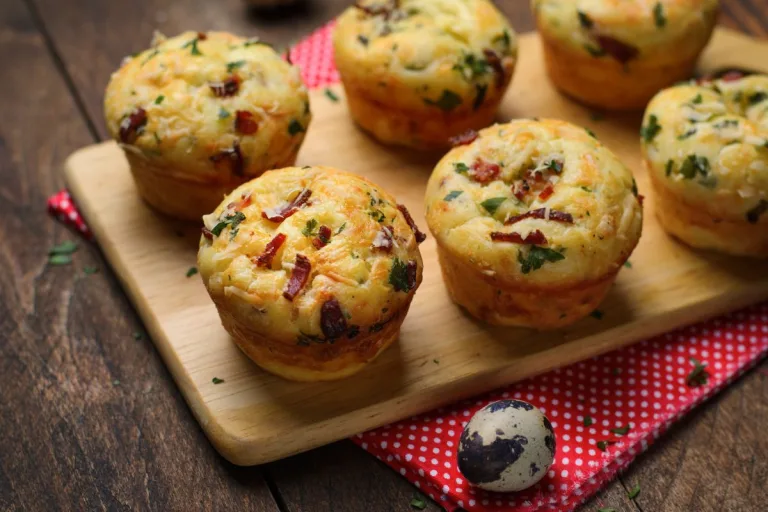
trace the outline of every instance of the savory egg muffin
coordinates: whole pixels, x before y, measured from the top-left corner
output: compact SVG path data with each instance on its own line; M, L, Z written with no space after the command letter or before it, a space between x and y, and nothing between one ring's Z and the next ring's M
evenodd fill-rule
M554 85L564 93L586 104L606 109L627 110L644 108L651 97L662 88L691 77L699 55L709 40L715 24L718 10L718 0L531 0L535 18L542 39L547 70Z
M768 257L768 75L755 75L742 78L736 77L672 87L657 94L647 107L641 133L642 151L655 193L656 211L662 226L671 234L692 247L715 250L736 255Z
M244 353L264 369L290 380L315 381L343 378L360 370L397 339L399 330L422 278L422 260L417 246L424 238L405 207L397 203L395 198L364 178L327 167L290 168L270 171L234 190L212 214L205 216L198 257L198 270L227 330Z
M517 120L507 124L495 125L476 133L469 133L438 163L429 180L426 193L427 223L437 242L439 258L447 288L453 300L474 316L489 323L548 329L570 324L592 312L605 296L620 269L638 242L642 224L642 208L632 174L614 154L584 129L563 121L551 120Z
M298 69L286 62L268 45L256 39L246 39L222 32L186 32L173 38L156 36L151 48L126 59L120 69L113 74L106 91L104 106L107 126L111 135L123 148L140 194L149 204L161 212L177 218L195 220L214 209L226 194L238 185L268 170L293 164L311 118L307 93Z
M505 18L489 0L360 0L340 16L333 35L335 59L345 90L350 113L358 125L382 142L419 148L446 148L450 146L449 139L471 128L479 129L491 123L512 76L516 61L517 45L515 34Z

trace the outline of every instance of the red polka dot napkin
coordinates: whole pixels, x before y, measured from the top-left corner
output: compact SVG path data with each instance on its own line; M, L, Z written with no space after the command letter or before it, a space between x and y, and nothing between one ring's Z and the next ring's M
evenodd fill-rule
M486 395L357 435L353 441L383 461L448 510L458 509L516 512L543 510L563 512L572 510L585 501L650 445L673 422L731 382L768 352L768 306L768 302L724 317L686 328L593 359L555 370ZM548 416L556 432L557 446L555 461L544 479L531 489L516 494L496 494L472 488L456 468L456 448L463 427L474 413L492 401L504 398L517 398L533 403ZM302 68L305 82L313 88L338 82L339 78L333 63L330 36L331 26L327 25L291 49L290 59ZM66 190L49 198L48 207L53 215L90 238L90 233Z

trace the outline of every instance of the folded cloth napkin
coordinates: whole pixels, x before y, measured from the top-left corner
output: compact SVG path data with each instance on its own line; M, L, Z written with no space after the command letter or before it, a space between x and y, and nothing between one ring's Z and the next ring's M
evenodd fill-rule
M383 461L448 510L458 509L516 512L543 510L564 512L572 510L592 496L652 443L672 423L731 382L768 352L768 302L716 319L680 330L595 358L543 374L489 394L355 436L353 441ZM461 431L474 413L493 400L515 398L534 403L549 417L557 435L556 460L542 481L530 489L514 494L490 493L471 487L456 468L456 449ZM290 49L290 59L301 68L305 82L311 88L336 84L339 79L333 60L330 36L332 25L327 25ZM47 200L50 212L88 238L91 234L67 191L63 190Z

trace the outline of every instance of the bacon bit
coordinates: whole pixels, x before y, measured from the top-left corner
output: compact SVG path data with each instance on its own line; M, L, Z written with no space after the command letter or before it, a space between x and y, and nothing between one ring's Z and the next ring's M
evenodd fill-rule
M495 51L487 48L482 51L486 59L486 60L493 70L495 74L497 87L502 87L504 83L505 79L505 71L501 59Z
M240 84L242 80L238 75L234 74L222 82L215 82L209 83L209 86L216 97L228 97L233 96L239 92Z
M354 6L370 16L384 15L385 18L389 18L392 13L399 8L400 0L392 0L383 5L376 5L372 6L364 5L358 0Z
M398 204L397 207L399 211L403 214L407 223L414 233L417 243L422 243L426 239L426 235L420 231L407 209L404 205Z
M197 37L199 41L203 41L207 39L207 34L203 32L198 32L197 35Z
M637 200L638 200L640 206L642 207L644 202L644 197L642 194L638 194L637 196Z
M610 36L602 35L597 35L596 38L599 45L606 53L621 63L624 64L635 58L639 55L639 49Z
M269 211L262 211L262 217L272 222L281 222L295 213L299 208L305 204L311 195L312 191L308 189L304 189L290 202L279 206Z
M380 250L386 253L391 253L393 248L392 229L390 226L384 226L377 234L373 241L372 246L374 250Z
M213 235L211 231L204 226L201 228L202 234L206 239L211 240L213 239Z
M231 203L231 207L236 211L240 211L251 204L251 197L250 193L245 193L241 196L241 200L235 203Z
M119 136L122 143L132 144L144 130L144 128L147 122L147 115L145 110L139 107L128 115L122 118L119 128Z
M311 265L309 259L301 254L297 254L294 267L292 271L287 285L283 292L283 296L291 302L304 287L308 281L311 270Z
M552 184L550 183L541 191L539 195L539 199L544 200L548 199L553 193L554 192L554 188Z
M330 240L332 234L331 230L328 226L322 225L318 230L318 237L314 238L312 242L314 247L317 249L320 249L326 245Z
M517 199L522 201L525 197L530 189L530 187L526 180L516 180L513 184L511 188L513 194Z
M547 219L546 214L547 207L529 211L522 214L511 217L505 221L504 225L511 225L527 218L545 219L565 223L572 224L573 222L573 218L571 214L555 210L549 209L549 217Z
M501 169L498 164L491 163L479 158L474 163L471 168L473 171L471 178L475 181L482 184L486 184L496 179L500 173Z
M470 130L449 139L453 147L470 144L478 138L478 133L474 130L470 129Z
M406 267L406 275L408 287L409 290L413 290L415 288L417 281L417 262L414 260L408 260Z
M524 238L517 232L506 233L500 232L491 232L490 236L493 241L507 242L520 244L535 245L544 245L548 243L544 234L539 229L531 232Z
M346 333L347 329L347 324L346 319L339 303L334 297L324 302L321 308L321 328L324 335L327 339L332 340L340 337Z
M244 135L250 135L256 133L259 127L258 122L254 119L255 117L252 112L237 110L235 120L235 130Z
M271 267L274 256L286 240L286 235L282 233L278 233L270 242L268 242L262 254L257 257L254 262L258 267Z
M730 82L739 80L747 76L747 73L737 70L729 70L723 74L719 79L725 82Z
M222 150L210 157L208 159L218 166L219 162L228 162L232 174L239 176L243 176L244 166L244 160L240 148L239 142L235 141L232 148Z

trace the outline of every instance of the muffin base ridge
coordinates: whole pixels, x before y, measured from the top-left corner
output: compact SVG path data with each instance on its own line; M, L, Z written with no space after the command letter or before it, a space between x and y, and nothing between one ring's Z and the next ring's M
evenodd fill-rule
M444 282L452 300L477 319L493 325L527 327L542 330L555 329L569 325L588 315L595 310L605 297L614 281L618 270L596 281L589 281L574 286L560 287L535 288L530 286L518 288L494 281L471 266L463 262L438 245L438 255Z

